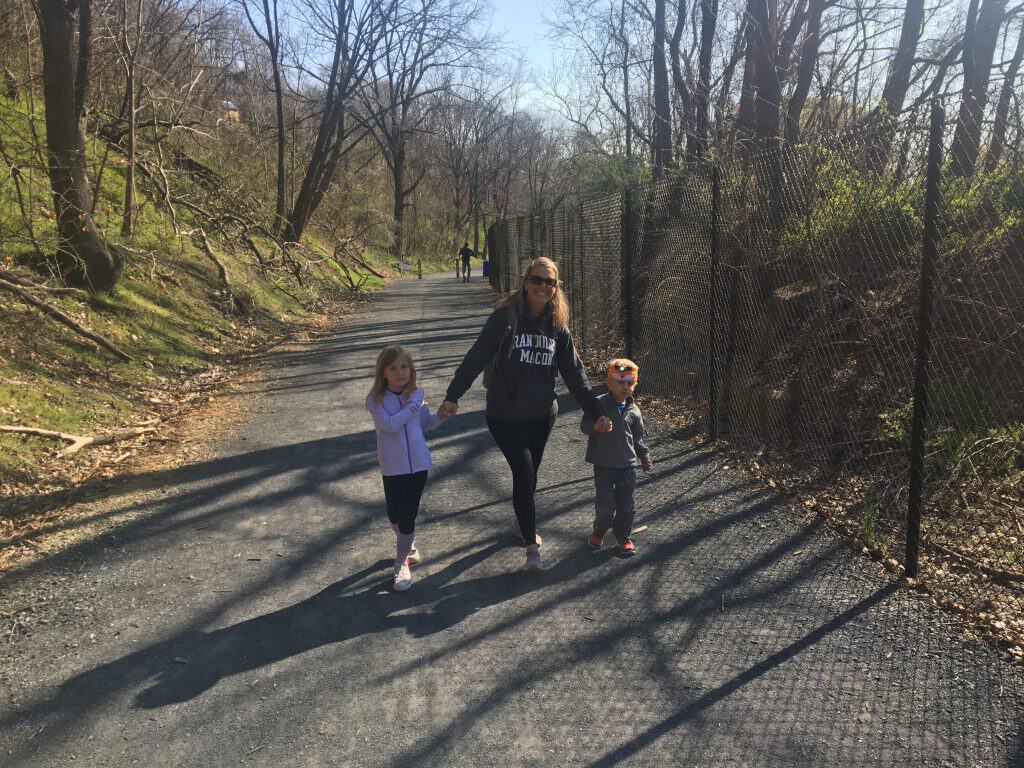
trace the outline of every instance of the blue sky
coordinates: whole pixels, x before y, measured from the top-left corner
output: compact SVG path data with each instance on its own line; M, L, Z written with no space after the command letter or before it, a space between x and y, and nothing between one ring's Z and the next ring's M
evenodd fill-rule
M544 0L492 0L494 10L493 27L496 32L503 32L513 47L521 48L532 61L537 56L546 58L550 55L548 43L543 37L544 29L542 18L543 9L547 7Z
M543 13L551 13L552 5L557 0L492 0L494 11L492 22L492 31L503 35L514 55L521 51L531 71L537 73L551 68L553 48L550 41L545 38L546 27L543 20ZM536 104L544 101L543 94L530 87L527 91L527 97Z

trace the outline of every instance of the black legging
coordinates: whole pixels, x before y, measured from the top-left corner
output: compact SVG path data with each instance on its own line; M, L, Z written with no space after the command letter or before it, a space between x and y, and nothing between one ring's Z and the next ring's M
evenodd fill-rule
M506 421L487 418L487 425L496 443L508 462L513 474L513 506L525 544L536 544L536 520L535 495L538 473L546 444L555 420L553 416L538 420L518 421Z
M398 526L400 532L407 535L415 532L415 522L418 512L421 497L425 487L428 471L423 470L417 473L387 476L383 476L383 481L388 518L390 523Z

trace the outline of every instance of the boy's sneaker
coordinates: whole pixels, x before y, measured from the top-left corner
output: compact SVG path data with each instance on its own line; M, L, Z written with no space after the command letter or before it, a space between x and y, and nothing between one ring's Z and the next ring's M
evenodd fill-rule
M407 559L408 564L412 565L417 564L421 561L422 557L420 552L416 546L414 541L409 555Z
M401 564L396 564L394 570L394 582L393 587L395 591L404 591L409 589L412 584L412 579L408 561Z
M600 534L596 531L593 531L588 537L587 542L591 549L598 550L603 546L604 535Z
M520 527L517 520L514 520L511 526L508 530L508 533L521 541L525 541L522 534ZM535 535L536 543L538 546L542 544L540 533L535 531Z
M526 556L524 565L522 570L528 572L533 572L541 570L540 546L535 544L526 546Z
M627 557L633 557L636 553L636 549L634 543L631 538L617 539L617 545L620 553Z

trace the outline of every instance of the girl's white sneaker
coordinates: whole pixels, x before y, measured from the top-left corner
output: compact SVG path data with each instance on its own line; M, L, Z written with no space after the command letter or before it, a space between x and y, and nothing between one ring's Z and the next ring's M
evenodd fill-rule
M541 568L541 558L539 545L534 544L526 547L526 553L525 562L522 570L529 572L539 571Z
M422 559L421 554L414 541L407 561L410 565L414 564L418 564Z
M412 579L408 561L400 565L396 563L394 571L394 580L393 587L394 591L406 591L412 586Z

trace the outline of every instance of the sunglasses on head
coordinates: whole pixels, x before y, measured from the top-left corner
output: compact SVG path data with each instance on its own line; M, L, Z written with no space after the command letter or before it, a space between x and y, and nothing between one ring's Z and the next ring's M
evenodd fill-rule
M632 367L625 364L620 363L613 366L613 369L621 373L631 372L635 370Z
M531 284L538 286L545 285L549 287L558 287L559 281L554 278L546 278L536 275L531 275L526 278Z

